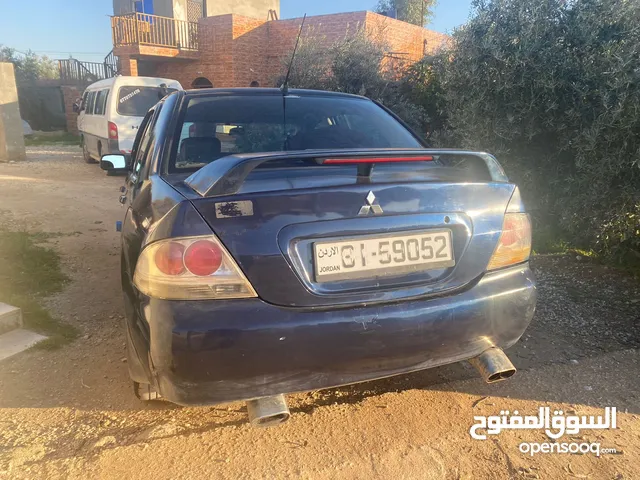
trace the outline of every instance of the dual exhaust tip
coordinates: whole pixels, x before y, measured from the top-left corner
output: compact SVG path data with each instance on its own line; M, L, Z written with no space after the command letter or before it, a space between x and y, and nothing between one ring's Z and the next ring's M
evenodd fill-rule
M266 427L278 425L287 421L290 417L290 412L283 394L273 396L260 398L247 401L247 408L250 424L257 427ZM504 380L512 376L516 373L516 369L504 352L499 347L492 347L485 351L480 355L469 360L469 363L476 368L482 378L488 383L493 383Z

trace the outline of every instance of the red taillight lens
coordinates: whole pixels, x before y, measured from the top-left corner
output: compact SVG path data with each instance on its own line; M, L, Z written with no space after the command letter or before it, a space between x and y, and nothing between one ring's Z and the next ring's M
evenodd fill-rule
M201 240L195 242L188 247L184 255L184 263L187 269L195 275L202 276L207 276L216 272L222 264L223 254L219 247L211 241L205 240Z
M118 138L118 130L117 125L112 122L108 122L108 133L109 139L112 139L117 140Z
M145 246L137 260L134 275L133 283L140 292L150 297L175 300L194 300L244 298L256 298L257 294L232 257L215 235L180 237L155 241Z
M433 161L433 156L411 156L407 157L391 157L347 158L329 158L322 161L323 164L351 164L374 163L384 163L407 162Z
M185 269L183 258L185 247L181 244L176 242L164 243L156 252L155 257L155 263L158 269L163 273L167 275L179 275L183 273Z

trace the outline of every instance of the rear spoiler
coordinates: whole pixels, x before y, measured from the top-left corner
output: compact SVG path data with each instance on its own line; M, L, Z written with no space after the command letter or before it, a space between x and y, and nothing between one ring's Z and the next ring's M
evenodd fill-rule
M358 177L369 177L375 163L429 161L437 161L439 157L455 155L464 156L471 156L481 159L485 164L492 180L498 182L507 182L508 179L498 161L489 153L449 149L367 149L365 150L312 150L230 155L215 160L200 169L187 178L184 182L191 189L203 197L213 197L231 195L237 193L247 177L255 168L264 163L272 161L290 159L306 159L315 160L319 165L358 164Z

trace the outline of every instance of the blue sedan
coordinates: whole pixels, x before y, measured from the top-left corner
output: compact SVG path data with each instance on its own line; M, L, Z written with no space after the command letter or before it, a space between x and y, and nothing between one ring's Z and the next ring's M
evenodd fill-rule
M287 420L289 413L284 394L339 386L469 360L487 382L502 380L516 372L503 350L518 341L533 316L536 299L535 280L529 266L531 226L517 187L509 181L495 157L481 152L431 149L388 109L366 98L329 92L253 88L197 90L171 93L149 111L141 125L130 157L109 154L101 160L101 168L128 172L120 201L128 207L122 226L122 287L124 292L129 373L141 400L164 399L181 405L207 405L246 399L250 420L257 425L271 425Z

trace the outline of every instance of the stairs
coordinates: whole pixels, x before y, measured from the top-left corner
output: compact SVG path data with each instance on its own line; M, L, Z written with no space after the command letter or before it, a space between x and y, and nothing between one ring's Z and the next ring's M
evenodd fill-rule
M63 84L89 84L104 79L110 78L115 76L119 73L118 58L111 51L105 58L103 62L90 62L82 61L72 58L62 60L58 60L60 78Z
M22 314L20 309L6 304L0 303L0 361L23 351L40 342L48 337L26 330L22 328Z

